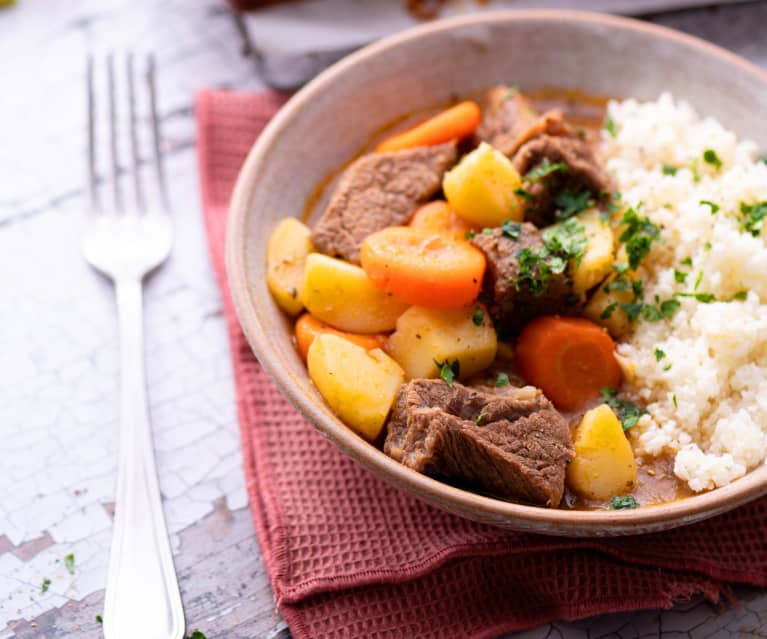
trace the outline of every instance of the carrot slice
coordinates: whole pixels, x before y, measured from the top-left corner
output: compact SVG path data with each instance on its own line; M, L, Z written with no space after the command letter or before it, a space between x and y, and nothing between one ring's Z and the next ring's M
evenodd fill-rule
M599 398L601 389L606 386L617 388L621 381L621 371L614 355L615 345L606 330L592 322L582 318L544 316L533 320L524 327L517 341L517 363L521 374L527 382L540 388L559 409L573 411L583 408L589 401Z
M374 284L388 292L401 301L417 305L435 308L458 308L474 301L479 293L485 268L485 257L480 251L465 241L455 239L443 233L436 233L412 227L390 227L366 237L361 248L361 265Z
M466 234L470 232L476 232L477 228L461 218L451 206L445 200L437 200L423 205L415 211L409 225L413 227L430 231L446 233L455 239L462 240L466 239Z
M473 133L479 125L481 118L480 107L474 101L464 101L428 119L405 131L384 140L375 148L376 152L383 152L403 150L421 146L430 146L464 138Z
M387 339L387 335L379 334L356 334L338 330L323 322L309 313L305 313L296 320L295 329L296 344L302 357L306 361L309 348L316 336L323 334L332 334L354 343L368 350L379 348L383 349Z

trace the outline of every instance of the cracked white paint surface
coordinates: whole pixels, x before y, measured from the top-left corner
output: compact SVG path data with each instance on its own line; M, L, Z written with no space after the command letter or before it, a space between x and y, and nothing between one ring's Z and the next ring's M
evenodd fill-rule
M202 226L194 149L193 94L203 86L260 87L251 63L239 55L239 39L221 0L19 0L16 8L0 12L0 383L0 639L16 636L6 624L14 619L29 619L103 589L106 575L117 450L117 331L112 286L95 275L80 257L78 244L85 203L80 188L84 170L84 56L86 50L154 50L158 57L166 162L175 210L176 238L171 258L146 287L145 319L147 376L160 483L174 548L178 551L178 533L208 515L222 496L231 511L246 506L228 350L219 294L209 266ZM522 636L648 636L664 629L683 636L736 635L745 628L760 628L767 622L767 593L755 592L739 614L720 615L700 604L671 611L613 615L571 624L551 624ZM767 45L756 37L767 11L756 9L727 14L735 17L722 41L767 66ZM695 28L716 39L716 20L701 13L672 15L666 23ZM75 557L75 573L71 576L62 559L71 552ZM222 605L216 616L227 616L233 608ZM40 592L43 579L51 579L47 593Z

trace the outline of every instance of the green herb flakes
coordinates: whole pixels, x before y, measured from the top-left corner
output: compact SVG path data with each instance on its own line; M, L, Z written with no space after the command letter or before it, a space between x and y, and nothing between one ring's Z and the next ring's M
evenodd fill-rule
M560 172L563 173L569 173L569 167L567 163L563 162L552 163L548 158L544 158L544 160L536 167L531 170L524 176L524 180L531 183L535 183L548 176L554 173Z
M641 416L647 413L645 410L641 409L631 402L618 399L616 389L608 387L603 387L600 392L603 402L609 406L616 414L621 422L624 431L627 431L638 423Z
M444 362L440 362L435 359L433 361L438 368L440 373L440 378L452 389L455 378L457 378L460 372L460 364L458 359L456 358L451 364L447 358Z
M485 235L489 235L487 236L493 235L493 229L491 228L487 228L487 227L482 229L482 234Z
M692 266L693 264L692 258L688 256L679 261L681 265Z
M732 300L743 301L747 300L747 294L748 294L746 290L742 290L737 292L733 295Z
M616 138L617 134L615 122L611 116L607 116L603 124L603 128L607 131L612 138Z
M752 205L748 205L743 202L740 203L740 211L744 218L740 222L741 229L750 233L754 237L758 237L761 233L764 224L764 220L767 215L767 201L763 201Z
M661 312L665 318L669 319L673 318L674 315L681 305L679 301L672 299L663 301L660 305Z
M658 348L655 348L654 353L654 354L656 361L660 361L666 357L666 353L662 350Z
M704 245L704 251L708 252L709 251L712 249L712 245L710 242L706 242Z
M715 214L720 210L720 206L717 204L713 202L706 200L700 200L699 204L702 206L709 206L711 210L711 215Z
M604 309L600 315L600 318L604 320L610 318L619 304L617 302L613 302Z
M722 162L717 153L712 149L706 149L703 153L703 160L708 164L714 166L718 171L722 166Z
M673 394L672 399L674 406L674 407L678 409L678 405L677 396L676 394Z
M472 239L476 236L476 232L474 231L467 231L464 233L464 237L466 240L470 240Z
M520 223L509 220L507 220L502 223L501 228L503 234L516 242L519 238L521 233L522 227Z
M677 168L670 165L664 163L661 170L664 175L674 176L676 175L678 170Z
M694 291L697 291L702 281L703 276L703 272L701 269L698 274L695 281L693 288Z
M641 302L637 303L621 303L620 306L621 310L625 313L630 323L631 322L635 322L640 315L645 305Z
M42 580L41 589L41 593L47 593L51 584L52 583L50 579L46 577Z
M614 496L611 501L609 508L611 510L634 509L639 507L639 504L632 495L624 495L622 496Z
M669 363L665 365L662 370L665 372L669 371L672 367L672 365L673 364Z
M474 312L472 316L472 322L477 326L482 326L484 319L484 312L481 307L477 307Z
M631 283L623 278L616 278L604 286L603 290L607 293L614 291L627 291L631 289Z
M478 425L482 425L483 421L486 420L489 415L488 413L483 411L484 412L480 412L478 416L476 417L475 422Z
M760 156L757 161L763 163L763 164L767 164L767 154L764 154Z
M195 629L189 637L189 639L207 639L205 634L201 632L202 631Z
M685 293L679 292L674 294L679 297L695 298L698 302L706 304L716 301L715 295L710 293Z
M532 201L534 198L533 194L521 187L519 187L513 191L514 194L520 196L528 202Z
M676 282L681 284L685 284L688 273L674 269L674 277Z
M495 382L495 386L499 388L505 386L510 385L510 380L508 374L504 372L499 372Z
M634 209L628 209L624 215L621 222L626 227L619 237L619 241L624 242L629 259L629 265L632 270L636 269L641 261L649 252L653 241L658 240L660 233L660 228L644 216L639 216Z
M73 575L75 571L75 558L73 553L70 553L64 557L64 564L66 568L70 575Z
M645 304L642 309L642 318L646 320L646 321L655 322L662 320L663 316L660 310L656 306Z
M102 615L98 614L95 617L96 621L101 624L103 624L103 620Z
M564 220L580 213L584 210L594 205L594 201L590 197L590 193L587 189L578 193L564 190L556 194L553 201L557 208L556 215L557 220Z

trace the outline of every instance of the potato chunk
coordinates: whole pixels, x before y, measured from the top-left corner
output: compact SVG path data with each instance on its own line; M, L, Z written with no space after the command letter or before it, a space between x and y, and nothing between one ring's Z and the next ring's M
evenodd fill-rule
M447 310L438 310L414 306L409 309L397 320L395 332L390 336L388 351L403 368L408 379L437 377L440 372L434 361L452 363L457 359L459 363L459 378L465 379L488 367L494 359L497 351L497 336L488 312L480 303L469 307Z
M336 335L323 334L316 337L309 348L307 362L310 377L334 413L351 428L369 441L375 440L379 434L404 379L404 373L396 362L379 349L369 351Z
M587 244L584 254L579 262L572 260L571 267L574 292L581 296L605 279L611 273L614 255L614 239L613 232L609 225L601 220L597 210L590 210L577 217L584 227Z
M301 296L306 307L315 317L338 329L355 333L373 333L393 330L398 317L407 309L408 305L397 301L388 293L375 287L362 268L339 259L332 258L318 253L313 253L306 258Z
M487 143L481 143L479 147L467 155L443 177L443 190L449 203L464 220L480 226L497 227L507 220L522 221L523 215L523 208L514 192L522 185L520 177L509 159Z
M588 499L607 500L614 496L624 494L631 491L636 483L637 469L631 445L625 435L618 418L609 406L603 404L585 413L576 431L574 441L575 457L567 468L567 479L570 486L577 492Z
M313 250L309 228L294 218L286 218L279 223L270 236L267 246L267 273L266 280L268 288L278 305L286 312L294 316L300 313L304 306L300 291L303 275L305 259Z

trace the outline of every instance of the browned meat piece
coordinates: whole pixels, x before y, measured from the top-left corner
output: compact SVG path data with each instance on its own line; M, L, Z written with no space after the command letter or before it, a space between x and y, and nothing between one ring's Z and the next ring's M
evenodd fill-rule
M319 251L328 255L341 257L354 263L359 263L359 251L362 241L369 235L386 227L405 224L418 205L428 200L440 189L444 173L454 165L457 159L456 144L452 142L440 145L386 153L371 153L360 158L348 167L342 176L323 215L312 233L312 242Z
M407 466L425 474L465 480L495 495L553 507L559 504L563 495L566 466L574 455L569 429L566 422L539 390L532 387L514 389L503 395L486 393L456 383L451 387L440 380L416 379L402 386L390 422L384 449L387 454Z
M553 164L566 163L569 170L555 172L533 183L525 181L523 185L533 198L526 205L525 218L542 228L554 223L557 206L555 200L556 194L566 191L576 194L588 190L596 197L600 197L611 188L609 178L597 161L588 142L576 136L557 136L545 134L538 136L522 145L513 157L513 164L522 177L546 161Z
M484 289L494 298L489 308L501 336L517 332L532 318L542 314L570 314L577 312L579 300L573 294L571 281L566 272L549 274L542 277L540 265L535 267L533 273L538 281L547 285L540 290L531 290L526 278L520 278L520 254L525 248L536 254L544 245L542 235L534 225L524 222L518 239L509 238L500 228L494 229L492 234L479 233L470 241L485 254L486 262Z
M477 133L478 140L487 142L506 155L510 157L526 142L541 134L558 135L572 135L572 129L565 123L563 113L558 110L553 110L541 115L536 110L529 99L521 93L504 86L498 86L489 90L486 96L482 122Z

